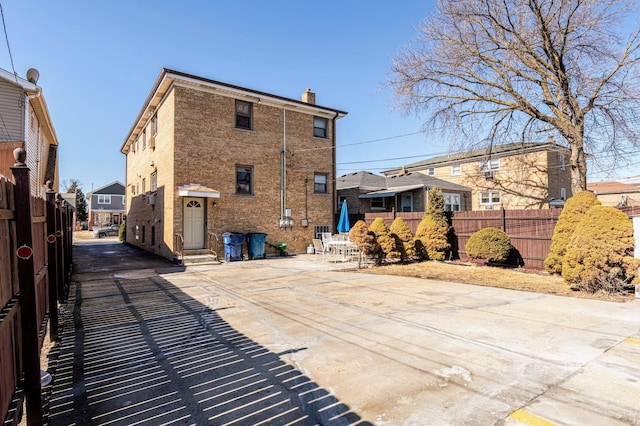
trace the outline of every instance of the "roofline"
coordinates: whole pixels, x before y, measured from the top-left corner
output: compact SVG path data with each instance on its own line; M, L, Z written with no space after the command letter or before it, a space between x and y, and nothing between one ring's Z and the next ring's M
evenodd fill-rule
M105 188L115 184L119 184L123 186L124 189L125 187L125 194L123 195L126 195L126 185L125 185L121 182L118 180L109 183L89 192L86 194L86 198L90 198L91 195ZM109 194L112 195L121 195L119 194Z
M442 166L448 164L454 164L464 162L471 162L475 159L484 158L489 154L487 153L481 154L476 152L483 150L478 148L477 150L473 150L451 153L451 155L457 155L458 157L448 160L440 161L429 164L417 164L441 156L431 157L419 162L413 163L413 166L410 164L382 171L385 175L400 171L404 169L407 172L421 170L433 167ZM530 152L543 151L544 149L552 146L559 149L568 151L570 149L554 142L543 142L539 143L533 142L527 142L525 147L517 147L521 143L517 142L511 144L515 146L507 150L490 154L499 157L503 157L514 151L523 151ZM470 154L467 156L464 154Z
M243 87L206 78L166 68L163 68L160 73L127 135L121 147L120 151L125 154L125 150L128 144L132 142L132 138L138 125L143 118L153 100L157 97L158 91L165 81L165 79L168 83L167 90L177 81L183 81L195 85L206 86L215 90L219 90L244 95L252 95L256 97L256 102L267 103L272 103L288 105L295 108L300 108L327 113L333 113L337 119L347 116L347 112L315 104L306 103L302 101Z
M0 78L21 88L26 94L30 103L38 103L42 110L42 114L39 113L38 109L32 107L34 112L43 126L46 128L52 139L51 144L56 145L60 145L53 125L48 107L42 91L42 88L35 83L33 83L15 74L1 68L0 69Z

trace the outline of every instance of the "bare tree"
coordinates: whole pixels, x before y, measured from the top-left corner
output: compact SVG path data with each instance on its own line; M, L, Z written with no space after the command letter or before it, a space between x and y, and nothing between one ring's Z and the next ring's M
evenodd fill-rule
M466 144L494 144L502 142L545 140L554 136L570 148L571 187L574 194L586 188L587 152L595 159L611 159L610 166L628 158L630 150L636 150L640 144L640 28L625 37L618 32L632 11L633 3L619 0L439 0L436 13L427 18L418 28L418 36L397 55L390 70L389 81L403 107L410 111L425 113L431 128L462 131Z

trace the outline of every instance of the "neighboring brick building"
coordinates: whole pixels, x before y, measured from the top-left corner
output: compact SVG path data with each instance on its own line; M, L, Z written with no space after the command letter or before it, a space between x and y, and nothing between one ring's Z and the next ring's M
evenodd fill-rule
M125 185L118 181L114 181L95 190L87 194L88 206L88 225L90 229L98 228L115 224L121 224L125 210Z
M37 86L39 74L34 68L27 71L27 80L0 68L0 115L2 119L0 130L0 174L10 178L12 174L10 169L15 162L13 150L17 148L25 149L27 154L26 163L30 170L30 182L32 196L44 197L46 181L51 181L53 190L59 192L59 179L57 154L58 140L48 110L41 87Z
M500 145L489 148L440 156L385 171L386 176L395 176L410 172L417 172L443 180L461 185L472 189L471 202L471 210L481 210L498 208L513 209L547 208L562 204L571 195L571 182L568 161L570 153L568 149L551 141L544 143L516 143Z
M315 104L315 94L309 90L304 92L300 101L232 85L167 69L163 69L122 145L121 152L126 155L126 170L127 242L170 258L175 254L176 240L183 239L185 249L195 251L208 248L211 233L219 237L225 232L259 232L268 234L268 242L286 242L289 251L303 252L318 232L334 231L336 121L345 116L345 112ZM215 250L219 251L222 247L211 240Z
M605 181L601 182L592 182L587 184L587 189L593 192L601 203L606 206L622 207L629 206L640 206L640 187L616 181Z
M471 189L460 185L420 173L408 173L387 177L364 171L360 171L339 177L336 184L339 206L342 200L347 200L349 214L356 218L365 213L391 211L417 212L426 211L429 191L433 188L438 188L442 191L446 211L471 210Z

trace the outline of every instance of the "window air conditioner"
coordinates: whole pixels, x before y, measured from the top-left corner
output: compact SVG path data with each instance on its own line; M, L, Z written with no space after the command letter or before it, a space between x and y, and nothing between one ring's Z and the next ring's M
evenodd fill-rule
M493 176L493 171L485 171L484 173L484 177L487 179L493 179L494 175Z

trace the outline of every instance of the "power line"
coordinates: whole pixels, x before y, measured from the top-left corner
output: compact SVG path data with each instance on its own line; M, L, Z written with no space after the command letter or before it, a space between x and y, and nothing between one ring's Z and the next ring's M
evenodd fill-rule
M3 10L1 2L0 3L0 14L4 31L5 38L7 46L10 59L11 65L14 75L15 78L16 76L16 83L18 82L17 79L17 73L16 73L13 59L9 41L5 21Z

